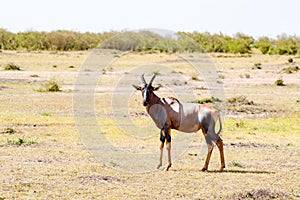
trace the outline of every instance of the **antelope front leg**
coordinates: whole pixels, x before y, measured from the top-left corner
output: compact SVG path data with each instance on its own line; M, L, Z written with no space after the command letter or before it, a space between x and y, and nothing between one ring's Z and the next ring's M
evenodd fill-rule
M171 161L171 142L166 141L168 142L166 142L166 147L168 155L168 164L166 170L167 171L168 171L172 164Z
M166 147L168 155L168 164L165 170L168 171L172 164L171 161L171 130L167 124L165 124L164 129L165 136L166 140Z
M157 167L158 170L162 165L162 161L163 153L164 142L161 142L160 148L160 152L159 163Z
M160 131L160 139L161 143L160 148L160 152L159 165L158 163L157 169L159 169L162 165L163 150L164 145L165 141L165 139L164 126Z

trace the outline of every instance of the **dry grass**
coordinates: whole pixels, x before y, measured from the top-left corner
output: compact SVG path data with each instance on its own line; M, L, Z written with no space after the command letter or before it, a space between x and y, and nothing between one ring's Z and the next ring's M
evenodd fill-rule
M168 173L158 170L146 173L127 173L107 167L107 163L96 159L85 149L78 135L73 114L72 101L72 92L78 67L70 68L68 66L80 66L87 56L88 52L66 53L33 53L1 52L0 57L1 65L12 62L22 66L22 71L0 71L0 171L0 199L133 199L229 199L241 199L255 196L265 198L296 199L300 197L299 177L300 133L300 117L299 90L300 86L299 71L289 74L281 74L281 69L286 66L287 57L254 55L250 57L220 57L212 53L211 57L224 75L223 80L227 99L245 96L247 100L260 108L267 110L261 114L242 113L238 112L228 113L224 123L223 139L225 147L226 169L224 173L217 172L220 166L218 150L214 150L209 167L210 171L206 173L201 172L201 168L204 163L205 152L200 150L203 140L202 133L197 134L192 143L183 155L176 160ZM148 140L138 140L122 134L112 113L112 92L123 76L132 76L126 92L133 92L128 101L120 103L128 105L130 113L124 119L130 117L137 126L151 126L152 123L141 105L141 94L132 89L130 84L139 84L139 79L132 71L137 62L152 63L156 62L172 66L169 73L160 68L156 82L165 85L157 94L161 95L175 95L170 88L181 81L178 76L182 76L192 87L198 99L210 97L209 91L195 89L205 85L205 82L189 80L196 73L175 55L159 54L131 54L120 58L112 65L113 71L108 71L98 83L96 90L95 107L97 120L112 143L132 150L153 151L158 160L159 130L149 128L149 134L154 135ZM40 93L35 90L53 77L62 82L62 92L54 93ZM282 75L288 86L276 87L273 82ZM181 133L174 132L173 153L180 142L175 138ZM253 63L262 63L262 70L252 70ZM239 74L251 74L251 79L240 79ZM183 84L174 86L176 91L187 86ZM171 70L183 72L173 76ZM299 59L294 59L294 65L299 65ZM21 145L13 145L19 141L23 140ZM30 77L33 73L39 77ZM128 166L134 161L128 160ZM152 71L159 70L153 67ZM87 74L94 71L86 71ZM149 167L156 169L154 165Z

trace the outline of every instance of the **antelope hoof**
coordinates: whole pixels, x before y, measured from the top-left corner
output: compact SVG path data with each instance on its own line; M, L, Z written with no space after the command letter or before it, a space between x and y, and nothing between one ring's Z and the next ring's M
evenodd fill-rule
M169 163L165 170L166 171L168 171L172 164L170 163Z
M225 167L226 166L221 166L220 171L220 172L224 172L223 171Z
M158 170L162 165L162 163L159 163L157 167Z
M207 167L203 167L201 171L203 172L207 171Z

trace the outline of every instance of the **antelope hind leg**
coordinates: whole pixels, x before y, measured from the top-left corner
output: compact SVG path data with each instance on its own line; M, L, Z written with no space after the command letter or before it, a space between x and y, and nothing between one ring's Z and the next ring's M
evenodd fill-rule
M225 167L224 151L223 148L223 142L221 138L219 138L216 143L217 146L220 152L221 166L220 171L224 171L223 170Z
M212 152L214 147L213 144L208 144L208 151L205 163L202 169L203 173L205 171L207 171L208 167L208 166Z

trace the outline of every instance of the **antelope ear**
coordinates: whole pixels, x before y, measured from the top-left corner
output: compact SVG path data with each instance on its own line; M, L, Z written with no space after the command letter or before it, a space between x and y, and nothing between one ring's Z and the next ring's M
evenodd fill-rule
M162 85L158 85L158 86L154 88L154 91L156 91L162 87L164 87Z
M137 90L142 90L142 87L134 85L131 85Z

